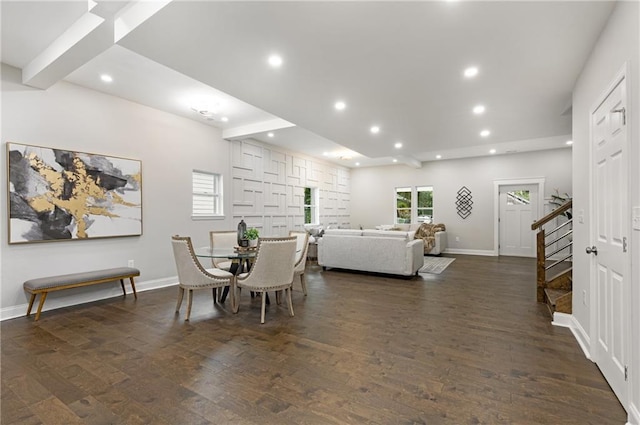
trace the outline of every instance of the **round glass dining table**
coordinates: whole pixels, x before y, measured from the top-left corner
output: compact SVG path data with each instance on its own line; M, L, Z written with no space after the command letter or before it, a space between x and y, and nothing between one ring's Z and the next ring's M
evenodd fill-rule
M222 258L231 260L232 262L229 272L236 275L245 271L249 270L257 253L256 249L243 250L226 248L212 248L208 246L193 249L197 258ZM225 287L219 302L225 302L227 295L228 297L229 287ZM204 268L210 268L203 265Z
M251 259L255 258L257 251L256 249L246 250L240 250L225 248L213 248L206 246L204 247L194 248L195 256L201 258L225 258L233 260L242 260Z

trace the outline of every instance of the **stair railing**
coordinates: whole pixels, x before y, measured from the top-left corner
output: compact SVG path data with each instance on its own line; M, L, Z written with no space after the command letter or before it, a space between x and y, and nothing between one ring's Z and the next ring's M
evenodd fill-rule
M561 215L569 211L572 207L572 201L570 200L531 225L531 230L537 230L536 239L537 266L536 268L537 292L536 294L538 302L545 302L545 296L544 291L546 286L547 272L565 261L572 259L572 235L573 231L572 218L552 229L547 233L543 226ZM561 254L560 258L547 265L547 261L557 254ZM547 252L549 248L559 243L560 248L556 248L551 252Z

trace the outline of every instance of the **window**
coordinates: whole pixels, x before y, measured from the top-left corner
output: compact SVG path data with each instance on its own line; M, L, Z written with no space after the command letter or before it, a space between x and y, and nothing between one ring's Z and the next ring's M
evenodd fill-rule
M421 187L417 187L417 222L425 222L429 223L433 222L433 187L429 186L425 186Z
M304 189L304 210L305 224L319 224L318 194L318 188L306 187Z
M405 188L396 188L396 224L404 224L411 223L412 188L403 187Z
M420 223L425 222L429 223L433 222L433 216L434 212L433 203L433 186L419 186L414 188L410 187L402 187L396 188L396 213L395 224L402 224Z
M192 192L193 196L192 213L192 218L205 218L209 217L222 216L223 212L222 191L222 175L220 174L203 172L194 170L192 174Z
M507 192L507 205L530 205L530 194L529 190L521 190L519 191L511 191Z

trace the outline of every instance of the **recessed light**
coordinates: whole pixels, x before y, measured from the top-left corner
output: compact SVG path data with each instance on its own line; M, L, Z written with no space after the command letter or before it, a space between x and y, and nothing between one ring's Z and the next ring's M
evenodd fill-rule
M442 155L436 155L436 159L441 159L442 157Z
M269 57L268 60L269 65L275 68L277 68L281 66L283 62L283 60L281 56L277 55L274 54Z
M358 166L361 164L358 162L356 162L355 165Z
M101 80L106 83L110 83L114 80L113 79L110 75L106 74L102 74L100 77Z
M372 126L370 129L371 133L375 134L379 133L380 129L379 126Z
M399 162L398 161L398 160L394 158L393 161L395 163Z
M395 148L398 149L402 148L403 144L400 142L396 142L394 145Z
M473 66L474 67L469 67L464 70L464 76L467 78L471 78L475 77L478 73L479 71L477 67Z
M478 67L474 66L470 66L470 67L464 70L464 74L465 78L472 78L478 75Z
M271 138L275 137L274 136L274 133L272 132L270 132L266 135Z
M476 114L481 114L485 112L485 106L483 105L476 105L473 109L473 113Z
M345 102L341 101L339 101L335 103L334 106L336 110L343 110L347 107L346 106Z
M227 122L229 121L228 117L221 117L221 121L223 122Z
M489 136L492 133L487 129L480 131L480 136L485 138Z
M567 145L571 145L574 143L572 142L574 141L570 140L566 142Z
M492 149L488 152L491 154L495 154L496 153L496 149Z
M327 152L323 152L323 154L321 155L325 156L329 156L329 153Z

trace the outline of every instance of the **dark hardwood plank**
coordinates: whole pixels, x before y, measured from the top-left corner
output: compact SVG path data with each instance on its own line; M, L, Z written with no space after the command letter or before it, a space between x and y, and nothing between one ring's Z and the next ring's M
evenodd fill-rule
M190 322L184 322L184 307L180 315L174 315L176 287L141 293L139 298L116 298L45 313L37 323L25 317L1 323L2 385L1 424L28 424L267 424L623 424L627 416L595 365L585 358L569 330L551 326L546 306L536 303L535 259L508 257L456 256L456 260L441 275L422 275L411 279L336 270L323 271L310 262L306 275L309 295L305 298L299 289L293 292L295 317L289 317L286 305L269 305L265 325L259 325L260 301L243 294L239 314L232 314L229 304L214 304L209 291L196 292Z

